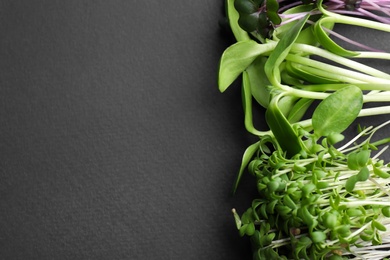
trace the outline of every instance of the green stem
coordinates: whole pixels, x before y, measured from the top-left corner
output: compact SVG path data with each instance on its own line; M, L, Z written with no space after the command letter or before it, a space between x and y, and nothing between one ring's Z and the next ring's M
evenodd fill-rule
M305 44L296 43L292 45L291 50L297 53L301 53L308 54L317 55L324 58L345 66L355 70L360 71L373 76L385 78L390 79L390 75L379 70L373 68L364 64L349 59L332 53L328 51L311 45ZM367 58L371 52L360 52L356 57L363 58ZM382 56L377 55L381 57L387 57L381 52ZM390 56L390 54L387 55ZM371 53L374 54L376 53Z
M337 84L323 84L307 85L303 85L297 86L301 89L305 89L305 90L318 92L325 91L335 91L344 87L351 85L352 84L343 83L339 83ZM378 91L390 91L390 85L388 84L384 84L378 83L380 84L364 83L354 83L353 85L357 86L358 87L362 90L371 90L373 91L369 93L372 94L378 93Z
M342 68L332 65L328 64L298 55L290 54L286 56L286 59L300 64L305 65L304 70L308 71L308 68L313 68L313 70L309 71L321 76L327 78L333 78L341 81L348 82L348 79L357 80L357 82L352 82L355 83L364 82L368 83L385 84L390 84L390 75L386 75L387 80L377 76L373 77L366 74L357 72L347 69Z
M356 58L362 58L377 59L386 60L390 60L390 53L384 52L369 52L361 51L357 53L359 54L353 57Z

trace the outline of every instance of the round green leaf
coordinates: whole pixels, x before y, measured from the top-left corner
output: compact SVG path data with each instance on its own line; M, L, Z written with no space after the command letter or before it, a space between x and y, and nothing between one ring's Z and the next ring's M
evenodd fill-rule
M236 10L240 13L246 14L250 14L256 12L257 7L256 6L252 1L244 0L235 0L234 2L234 6Z
M383 215L386 217L390 217L390 206L385 206L387 207L382 208L382 210L381 210Z
M254 13L250 14L241 14L239 18L238 22L241 28L248 32L252 32L252 31L256 30L258 21L258 15L257 13Z

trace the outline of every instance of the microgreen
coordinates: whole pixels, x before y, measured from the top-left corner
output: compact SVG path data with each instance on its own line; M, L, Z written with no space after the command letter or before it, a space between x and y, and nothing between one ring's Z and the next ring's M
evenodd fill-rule
M379 126L362 128L352 140L344 140L343 132L359 117L390 113L390 106L377 103L390 101L390 74L363 63L362 59L377 59L390 60L390 53L380 52L339 35L336 30L338 24L364 27L390 33L388 3L382 0L366 1L345 0L288 2L273 0L226 0L229 23L237 42L225 50L221 58L218 79L219 88L222 93L238 78L242 75L242 98L245 117L244 124L248 132L258 137L258 141L248 147L244 153L238 175L233 188L234 193L245 171L254 176L259 196L253 200L251 207L241 215L233 209L234 217L240 236L250 236L255 259L382 259L390 256L390 187L390 165L379 158L387 147L379 150L378 146L390 142L390 137L377 141L372 140L375 133L390 123L386 122ZM265 108L265 116L269 131L258 131L254 123L252 109L257 104ZM335 36L366 50L350 50L336 43ZM367 108L363 104L371 102L371 107Z

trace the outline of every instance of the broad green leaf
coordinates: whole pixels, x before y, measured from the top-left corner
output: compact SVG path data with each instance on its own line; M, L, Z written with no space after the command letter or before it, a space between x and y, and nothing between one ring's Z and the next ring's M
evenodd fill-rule
M312 117L312 125L315 133L318 137L323 136L327 136L332 133L340 133L346 129L357 117L363 105L363 95L361 90L357 87L352 85L338 90L329 96L320 103L315 110Z
M248 84L250 85L250 89L251 93L254 98L259 104L265 108L267 108L269 104L270 96L270 91L269 86L271 85L266 76L264 70L264 66L267 59L266 57L260 56L246 69L247 75Z
M230 27L233 33L233 34L237 41L245 41L250 40L249 34L241 28L238 24L239 14L235 8L234 5L235 0L226 0L226 5L225 3L226 9L226 13L229 21Z
M298 21L280 40L274 49L274 50L270 55L265 65L265 72L269 80L273 85L277 86L279 82L278 83L279 78L278 78L277 74L279 74L279 67L282 62L290 51L292 45L296 40L298 36L309 16L310 15L306 15L306 16Z
M235 43L226 49L222 55L219 66L218 83L220 92L224 92L244 70L259 56L266 53L270 51L275 47L275 43L271 42L266 44L259 44L252 40L248 40Z
M258 149L259 149L260 141L257 142L249 146L245 151L243 155L241 164L240 169L235 181L233 188L233 192L234 194L237 189L238 185L245 170L247 166L251 160Z

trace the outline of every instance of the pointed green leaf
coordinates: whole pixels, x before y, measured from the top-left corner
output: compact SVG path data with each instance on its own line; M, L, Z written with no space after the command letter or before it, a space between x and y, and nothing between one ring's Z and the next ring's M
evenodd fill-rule
M306 16L298 21L280 40L276 46L274 50L270 55L265 65L265 72L269 80L273 85L278 86L278 76L275 75L279 73L279 67L282 62L290 51L292 45L296 40L299 34L307 20L310 15L306 15Z
M241 166L235 182L234 185L233 189L233 193L235 192L237 188L243 174L247 165L248 165L254 155L259 148L260 142L260 141L257 142L249 146L245 151L243 155L242 160Z
M244 70L260 55L266 53L270 51L275 47L275 43L271 42L266 44L259 44L254 41L250 40L248 41L244 41L238 42L232 45L226 49L222 55L219 66L218 83L220 92L224 92Z
M230 27L237 41L245 41L250 40L249 34L241 28L238 24L239 14L235 8L234 5L235 0L226 0L226 5L225 3L226 9L226 13L229 21Z
M303 148L297 134L294 130L292 126L287 120L283 114L278 107L279 95L271 100L271 102L267 110L265 115L267 123L272 131L276 139L282 150L286 152L288 157L291 157L299 153Z
M302 98L297 102L295 104L289 112L287 118L290 123L294 123L297 122L302 119L308 109L313 102L313 99L310 99Z

